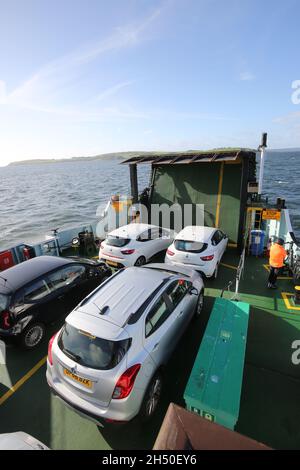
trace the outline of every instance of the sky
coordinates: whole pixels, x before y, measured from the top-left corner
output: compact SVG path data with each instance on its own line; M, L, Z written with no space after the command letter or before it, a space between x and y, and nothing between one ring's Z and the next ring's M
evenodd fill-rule
M18 160L37 158L55 158L96 155L102 153L135 150L173 150L203 149L226 146L258 147L262 131L268 132L270 148L300 147L300 105L299 30L300 1L293 0L100 0L0 0L0 166Z

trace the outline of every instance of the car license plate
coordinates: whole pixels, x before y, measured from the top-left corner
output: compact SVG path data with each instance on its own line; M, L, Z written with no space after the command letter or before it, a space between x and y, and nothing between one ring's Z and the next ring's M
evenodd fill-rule
M107 260L106 263L111 266L117 267L118 265L118 263L116 262Z
M92 381L87 379L85 379L74 374L70 371L68 369L64 369L64 374L68 377L77 382L83 385L88 388L91 388L92 386Z

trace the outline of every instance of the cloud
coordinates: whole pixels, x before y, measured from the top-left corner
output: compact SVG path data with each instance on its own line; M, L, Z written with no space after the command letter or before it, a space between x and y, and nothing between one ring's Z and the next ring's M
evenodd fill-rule
M154 12L138 24L134 26L125 26L116 28L110 36L95 42L87 44L65 56L57 59L47 64L35 73L27 80L8 95L6 101L8 104L28 109L47 113L68 114L70 110L63 105L55 106L53 104L59 97L70 85L77 80L83 66L99 58L103 55L113 51L116 51L132 47L140 43L143 39L143 34L146 30L160 15L165 5L160 8L157 8ZM98 96L98 101L113 95L118 91L132 82L123 82L108 89Z
M274 124L275 123L284 124L291 124L296 123L294 124L299 124L300 120L300 111L296 112L293 112L286 115L277 117L273 119Z
M109 97L114 96L117 92L126 87L134 83L133 79L132 81L128 81L122 82L111 87L110 87L102 92L98 95L97 95L95 99L98 101L100 101L104 100Z
M248 71L245 71L240 73L239 78L242 81L251 81L255 79L256 78L255 75Z

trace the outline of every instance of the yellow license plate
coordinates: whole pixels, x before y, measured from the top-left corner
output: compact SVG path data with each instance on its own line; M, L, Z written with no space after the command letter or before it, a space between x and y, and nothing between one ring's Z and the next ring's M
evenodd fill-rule
M117 267L118 265L118 263L112 261L108 261L108 259L106 262L108 265Z
M64 374L73 380L83 385L88 388L91 388L92 386L92 381L87 379L82 378L74 374L70 371L68 369L64 369Z

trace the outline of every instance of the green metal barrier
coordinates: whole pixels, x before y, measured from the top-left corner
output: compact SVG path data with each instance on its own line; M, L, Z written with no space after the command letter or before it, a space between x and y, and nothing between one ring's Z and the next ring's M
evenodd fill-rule
M187 409L196 413L209 420L213 421L230 429L234 429L239 413L247 333L249 314L249 303L232 301L217 297L190 376L184 394Z

